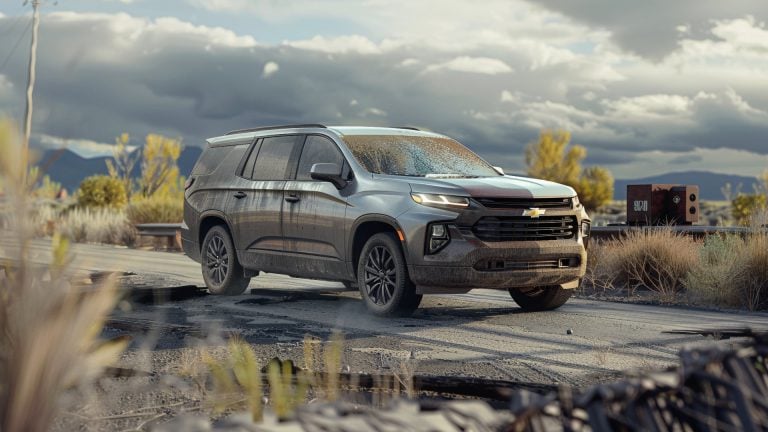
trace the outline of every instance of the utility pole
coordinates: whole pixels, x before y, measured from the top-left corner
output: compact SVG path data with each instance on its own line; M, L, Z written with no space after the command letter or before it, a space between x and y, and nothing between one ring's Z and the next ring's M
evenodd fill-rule
M23 156L24 162L23 179L26 184L27 178L29 155L29 145L32 123L33 99L33 93L36 75L36 66L37 44L39 24L39 12L40 0L32 0L31 2L33 9L33 19L30 54L28 69L28 80L26 96L26 104L24 128L24 141Z

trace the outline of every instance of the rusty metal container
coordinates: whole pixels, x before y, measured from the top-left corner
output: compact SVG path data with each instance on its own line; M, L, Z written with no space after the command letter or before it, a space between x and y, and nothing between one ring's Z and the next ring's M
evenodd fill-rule
M663 225L667 224L680 225L691 225L699 220L699 189L697 185L655 184L646 184L642 185L627 185L627 225Z

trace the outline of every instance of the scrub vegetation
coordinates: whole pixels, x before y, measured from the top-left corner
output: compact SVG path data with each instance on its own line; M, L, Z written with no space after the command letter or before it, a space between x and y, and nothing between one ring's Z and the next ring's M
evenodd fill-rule
M154 134L148 135L141 150L129 147L130 137L127 133L117 137L112 160L107 161L108 175L97 175L86 178L72 197L62 196L60 183L52 182L47 176L39 177L39 169L32 167L28 176L32 185L30 196L35 199L31 206L31 225L37 236L52 236L55 232L74 242L101 243L134 246L138 240L134 225L145 223L174 223L182 221L183 205L184 178L180 176L177 161L181 151L181 141Z
M583 294L618 295L639 298L648 298L643 293L651 293L653 299L665 303L695 304L717 307L763 310L768 309L768 233L759 226L744 236L734 235L710 236L703 240L696 240L670 230L644 231L632 231L623 238L602 242L594 242L590 245L587 275L582 290Z

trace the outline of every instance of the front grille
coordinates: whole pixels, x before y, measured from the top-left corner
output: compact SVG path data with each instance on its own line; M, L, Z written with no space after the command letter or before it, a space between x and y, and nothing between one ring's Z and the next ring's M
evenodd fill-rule
M474 199L487 208L512 209L520 208L524 209L533 208L571 208L572 204L571 198L476 198Z
M509 217L483 217L473 226L472 230L476 237L482 240L491 242L510 241L527 241L560 240L575 238L577 230L577 220L575 216L544 216L537 218L533 218L522 216L513 216Z

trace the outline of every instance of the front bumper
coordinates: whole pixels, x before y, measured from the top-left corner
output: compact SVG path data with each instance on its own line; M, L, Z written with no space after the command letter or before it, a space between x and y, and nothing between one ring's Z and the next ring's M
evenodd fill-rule
M554 240L526 241L484 241L476 236L471 227L480 217L489 215L485 212L474 212L470 214L462 214L450 221L443 219L448 226L451 240L446 247L434 254L425 254L425 229L410 229L409 248L409 274L419 293L459 293L478 288L501 289L556 285L566 288L577 288L579 279L586 273L587 255L584 238L580 229L574 238ZM580 228L585 213L577 214L573 211L563 211L557 213L576 217ZM428 225L424 223L424 212L413 215L423 228ZM517 215L512 212L493 211L493 215ZM399 220L408 220L410 215L404 214ZM439 222L433 219L430 223Z

